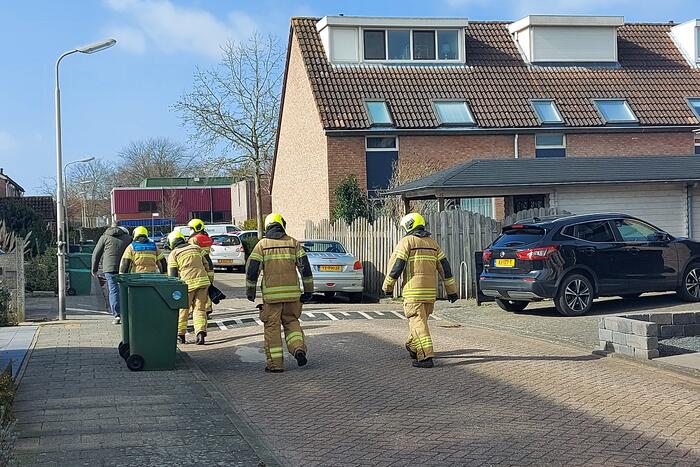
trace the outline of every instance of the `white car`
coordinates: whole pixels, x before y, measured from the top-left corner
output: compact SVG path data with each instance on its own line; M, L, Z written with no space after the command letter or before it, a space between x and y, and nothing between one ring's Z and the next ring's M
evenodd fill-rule
M232 270L236 269L241 270L245 267L245 255L243 246L240 239L236 235L230 234L211 235L213 243L211 247L210 255L214 268L223 268L228 270Z
M362 301L364 276L362 262L346 251L342 244L336 241L328 240L301 240L301 244L306 252L311 266L314 280L314 292L324 293L325 297L333 297L337 292L347 295L351 302L358 303Z

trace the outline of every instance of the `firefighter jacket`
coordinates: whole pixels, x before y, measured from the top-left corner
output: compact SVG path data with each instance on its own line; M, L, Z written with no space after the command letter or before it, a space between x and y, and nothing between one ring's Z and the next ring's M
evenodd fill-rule
M456 283L449 264L443 251L436 241L430 237L430 233L421 227L408 234L400 240L391 256L388 273L383 285L383 289L387 294L391 293L397 280L403 272L404 278L402 294L405 302L423 302L432 303L436 301L438 283L436 273L443 279L447 294L457 294Z
M188 242L191 244L199 246L202 249L204 258L209 264L209 270L213 272L213 264L210 257L211 249L213 242L210 236L205 231L201 231L189 237Z
M246 270L247 295L254 296L259 276L262 272L262 293L264 303L270 303L299 302L301 294L297 269L301 275L304 293L313 293L313 280L312 271L305 251L299 242L286 234L281 226L274 224L266 232L265 237L259 241L253 250L249 258Z
M165 258L163 254L157 247L155 243L145 238L137 238L128 246L123 255L121 260L119 273L167 273L167 268Z
M170 276L179 277L188 284L188 291L192 291L202 287L209 286L211 282L208 275L209 266L204 257L202 249L195 245L188 244L183 241L172 250L168 258L168 271Z

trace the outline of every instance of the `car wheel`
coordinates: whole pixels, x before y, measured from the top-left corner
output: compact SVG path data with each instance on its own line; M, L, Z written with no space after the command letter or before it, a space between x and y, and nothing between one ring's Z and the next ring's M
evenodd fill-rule
M525 301L519 301L503 299L495 299L496 302L500 308L506 311L511 312L518 312L523 311L527 307L529 303Z
M692 302L700 302L700 263L693 263L688 266L685 271L683 277L683 281L677 292L680 298L685 301Z
M324 296L329 299L335 297L336 293L337 292L330 291L328 292L324 292Z
M363 294L362 292L356 292L348 294L349 299L351 303L360 303L362 302Z
M555 307L560 314L566 316L579 316L585 314L590 310L593 300L593 287L590 280L585 276L578 274L573 274L566 277L562 282L555 299Z

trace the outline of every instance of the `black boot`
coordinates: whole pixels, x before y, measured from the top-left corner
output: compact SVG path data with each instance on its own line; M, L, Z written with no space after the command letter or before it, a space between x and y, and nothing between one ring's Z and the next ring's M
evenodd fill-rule
M183 335L178 335L178 343L182 344L186 344L186 337Z
M270 373L280 373L284 372L284 369L282 368L273 368L265 367L265 372Z
M406 350L409 352L411 359L416 360L417 360L417 353L411 350L408 343L405 346Z
M307 360L305 351L300 349L294 353L294 356L297 361L299 367L301 367L307 364Z
M412 362L412 366L419 368L434 368L433 357L422 360L417 360Z
M204 345L205 343L205 333L203 332L199 332L196 336L196 345Z

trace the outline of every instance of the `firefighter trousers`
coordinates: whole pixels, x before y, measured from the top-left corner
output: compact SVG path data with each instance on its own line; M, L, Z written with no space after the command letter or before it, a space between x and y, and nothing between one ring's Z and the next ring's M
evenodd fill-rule
M407 339L407 347L417 354L417 360L423 360L434 357L433 348L433 344L428 325L428 319L434 308L434 303L424 302L404 302L404 312L409 321L409 335Z
M211 300L207 294L205 309L206 313L208 314L212 313L213 309L213 305ZM208 274L210 281L213 285L214 275L214 271L209 271Z
M264 324L265 351L267 359L267 367L271 369L283 368L283 347L280 327L284 327L285 338L288 351L293 355L298 350L307 350L304 340L304 335L299 320L302 309L302 304L298 301L293 302L275 303L264 303L259 317Z
M185 336L187 329L188 316L191 309L192 315L195 335L202 331L206 334L207 325L206 302L208 298L208 286L204 286L199 288L189 291L189 308L180 309L178 323L178 336Z

